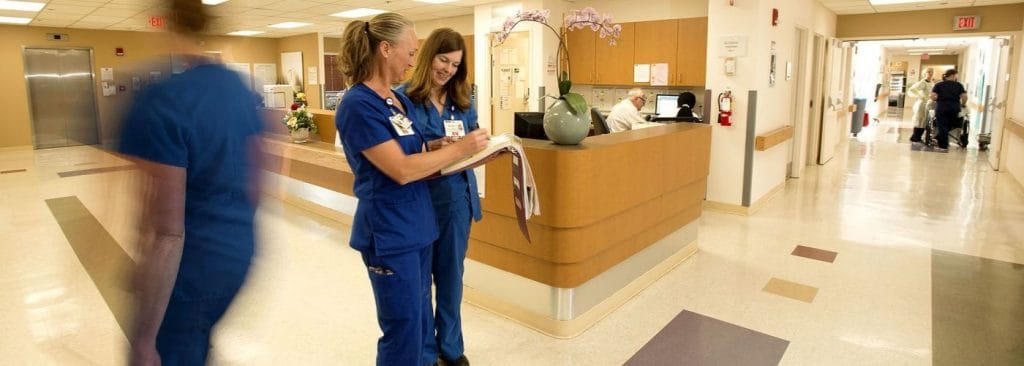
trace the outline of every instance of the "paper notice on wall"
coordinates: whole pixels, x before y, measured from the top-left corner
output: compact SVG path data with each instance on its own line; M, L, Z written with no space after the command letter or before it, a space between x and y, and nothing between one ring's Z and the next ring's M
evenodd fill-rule
M307 73L308 75L308 85L318 85L319 76L318 75L318 67L316 66L310 66Z
M511 98L508 96L501 96L499 99L499 109L502 110L507 110L510 108L510 104Z
M104 81L114 81L113 70L112 68L101 68L101 80Z
M253 71L254 87L258 90L262 90L264 85L273 85L277 83L277 65L272 63L257 63L253 65Z
M650 81L651 75L651 64L634 64L634 82L639 83L646 83Z
M106 81L101 82L102 95L105 96L111 96L116 95L117 91L117 87L114 83Z
M651 67L651 77L650 82L652 86L664 86L668 84L668 63L660 63L658 64L653 64Z

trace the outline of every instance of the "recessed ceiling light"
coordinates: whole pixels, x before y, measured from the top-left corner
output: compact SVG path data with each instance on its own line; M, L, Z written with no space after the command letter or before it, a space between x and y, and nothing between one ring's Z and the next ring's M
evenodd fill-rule
M935 2L939 2L939 0L869 0L871 5L892 5L909 4L924 3Z
M458 0L414 0L414 1L426 3L437 4L441 4L453 2Z
M243 36L249 36L261 34L266 33L263 31L241 30L242 31L238 31L227 33L228 35Z
M381 14L388 12L384 10L365 8L358 8L350 10L331 14L331 16L349 18L359 18Z
M31 22L32 20L31 18L15 17L10 17L0 16L0 23L15 24L27 24Z
M230 0L202 0L202 3L206 5L217 5L228 1Z
M0 1L0 10L7 10L26 11L37 12L44 8L46 4L44 3L31 2L17 1Z
M275 24L268 26L274 28L278 28L289 29L302 27L311 25L310 23L294 22L285 22L281 23Z

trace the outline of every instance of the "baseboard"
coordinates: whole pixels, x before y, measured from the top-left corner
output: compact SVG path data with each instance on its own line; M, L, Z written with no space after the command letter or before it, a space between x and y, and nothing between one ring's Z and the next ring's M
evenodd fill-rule
M705 200L703 203L703 208L710 211L745 216L753 215L767 205L767 203L784 190L787 181L783 181L749 207Z
M576 337L616 310L698 251L697 241L694 240L641 275L589 310L570 320L556 320L523 308L519 306L500 299L483 291L464 285L464 301L475 306L507 318L546 335L556 338L567 339Z

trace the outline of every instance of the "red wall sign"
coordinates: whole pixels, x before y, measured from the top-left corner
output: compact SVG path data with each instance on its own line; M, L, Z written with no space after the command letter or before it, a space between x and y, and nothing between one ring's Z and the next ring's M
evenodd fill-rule
M149 23L150 27L155 28L163 28L165 25L165 19L160 16L151 16L149 20Z
M980 16L956 16L954 19L954 31L979 29L980 25Z

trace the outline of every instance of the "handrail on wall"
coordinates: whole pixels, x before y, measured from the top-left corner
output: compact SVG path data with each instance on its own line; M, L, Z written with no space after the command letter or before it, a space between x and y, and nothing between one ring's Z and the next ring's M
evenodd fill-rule
M785 126L780 128L755 137L755 150L760 151L765 151L788 140L792 139L793 135L793 128L790 126Z

